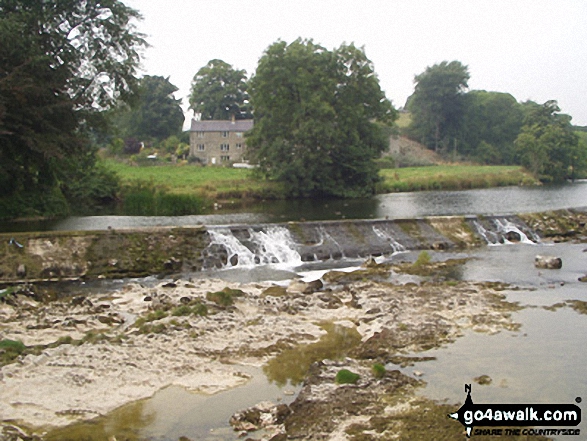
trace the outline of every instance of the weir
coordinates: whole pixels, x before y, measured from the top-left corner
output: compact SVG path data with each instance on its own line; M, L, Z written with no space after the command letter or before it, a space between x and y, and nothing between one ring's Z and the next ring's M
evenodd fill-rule
M87 232L61 232L13 233L0 235L0 284L42 280L48 280L137 277L156 274L188 273L217 268L241 267L247 268L259 265L285 265L292 267L303 263L384 256L411 250L447 250L488 245L509 244L519 242L533 244L540 242L540 234L532 229L518 216L461 216L457 217L435 217L399 220L352 220L317 222L293 222L278 224L237 225L223 226L110 230Z

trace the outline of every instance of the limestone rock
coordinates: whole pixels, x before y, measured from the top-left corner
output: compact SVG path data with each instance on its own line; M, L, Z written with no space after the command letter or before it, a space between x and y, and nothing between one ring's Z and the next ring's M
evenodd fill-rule
M535 258L535 267L543 269L562 269L562 260L560 257L546 256L537 255Z

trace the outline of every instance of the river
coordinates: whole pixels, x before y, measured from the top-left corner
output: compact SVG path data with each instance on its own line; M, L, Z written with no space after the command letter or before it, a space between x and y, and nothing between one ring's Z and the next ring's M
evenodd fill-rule
M572 184L549 186L523 187L509 187L456 191L434 191L385 194L366 199L336 200L306 200L270 201L260 202L249 208L225 206L211 213L199 215L183 216L96 216L71 217L59 220L26 222L0 222L0 231L5 232L51 230L97 230L142 227L244 224L271 223L306 220L369 219L386 218L395 219L451 215L495 215L533 212L580 207L587 207L587 181L578 181Z
M436 357L431 361L419 362L408 368L391 365L387 368L400 369L410 376L417 371L428 384L418 392L424 397L461 404L465 398L464 385L472 383L474 403L580 403L587 397L587 352L584 348L587 331L587 315L569 307L571 301L587 301L587 289L577 279L587 273L587 255L584 244L520 244L486 246L465 256L470 258L456 277L463 280L496 281L512 284L516 289L505 292L507 300L520 303L525 308L512 313L512 319L521 325L517 331L505 331L492 335L469 332L450 345L414 355ZM368 200L267 202L259 205L254 211L240 212L224 208L213 214L181 217L75 217L42 224L4 224L0 226L4 232L39 228L53 230L84 230L133 227L192 225L202 224L215 225L351 218L408 218L443 215L479 215L536 212L567 208L587 207L587 181L556 187L513 187L450 192L403 193L380 195ZM144 404L156 419L142 428L143 436L159 440L176 440L180 432L176 430L179 418L183 421L181 428L196 432L199 426L202 439L236 439L225 419L240 406L249 405L250 389L245 388L222 393L211 398L190 395L179 389L164 390ZM325 268L324 264L312 266L265 265L251 269L237 268L210 272L201 276L245 281L258 280L280 280L310 273L313 277ZM277 389L258 374L249 386L256 390L253 401L279 396L284 389ZM532 265L535 254L559 255L564 261L562 270L539 271ZM222 407L222 413L216 412L203 422L200 417L191 419L186 413L199 414L216 406ZM482 373L491 377L491 384L480 386L471 380ZM357 261L341 261L331 265L340 269L357 265ZM430 252L434 258L461 257L466 255ZM414 253L399 253L390 259L415 259ZM168 412L171 402L182 412ZM587 431L586 424L579 425L583 436ZM229 403L236 408L227 409ZM559 441L567 437L554 437Z

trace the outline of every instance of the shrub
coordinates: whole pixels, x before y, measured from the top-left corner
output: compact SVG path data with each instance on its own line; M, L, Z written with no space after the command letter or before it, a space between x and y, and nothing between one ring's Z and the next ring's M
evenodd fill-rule
M26 347L21 341L17 341L6 339L0 341L0 365L8 364L12 362L22 353L23 353Z
M372 367L372 371L374 376L377 378L382 378L385 376L386 370L385 366L381 364L377 363L375 363Z
M429 265L431 261L431 257L429 253L426 251L422 251L418 256L417 260L414 262L413 267L418 268L420 268L424 266Z
M335 382L338 384L356 384L360 377L361 376L357 374L350 371L346 369L341 369L336 375Z
M183 305L176 308L172 311L172 316L186 316L191 314L192 312L192 308L186 305Z
M241 290L233 289L226 287L222 291L214 292L209 292L206 296L207 300L211 301L221 306L227 307L234 303L234 297L242 297L245 293Z

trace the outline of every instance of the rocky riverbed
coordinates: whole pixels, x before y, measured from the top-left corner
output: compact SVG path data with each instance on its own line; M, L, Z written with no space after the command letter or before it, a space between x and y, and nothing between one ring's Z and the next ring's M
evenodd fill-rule
M447 419L445 414L455 408L416 397L413 390L423 383L417 371L412 375L382 368L389 363L409 365L411 354L449 343L469 329L488 334L517 328L510 314L521 307L506 301L501 291L507 287L498 283L468 282L446 279L450 269L464 262L458 261L380 266L372 261L353 273L331 272L312 284L296 281L284 286L267 283L239 284L210 279L178 279L149 286L134 281L108 293L70 296L50 301L41 301L34 289L11 292L0 304L0 339L4 342L0 375L0 413L2 440L33 439L62 439L51 430L106 414L127 403L148 397L171 384L199 393L212 394L239 386L251 379L245 366L261 366L273 381L303 381L303 388L292 405L263 403L232 418L234 429L253 439L277 440L294 439L366 440L371 439L430 439L432 429L445 439L464 434L460 425ZM336 380L341 369L358 375L358 380L349 384ZM399 283L403 272L417 273L416 282ZM106 433L113 439L141 439L133 436ZM292 358L296 360L292 373L287 367Z

